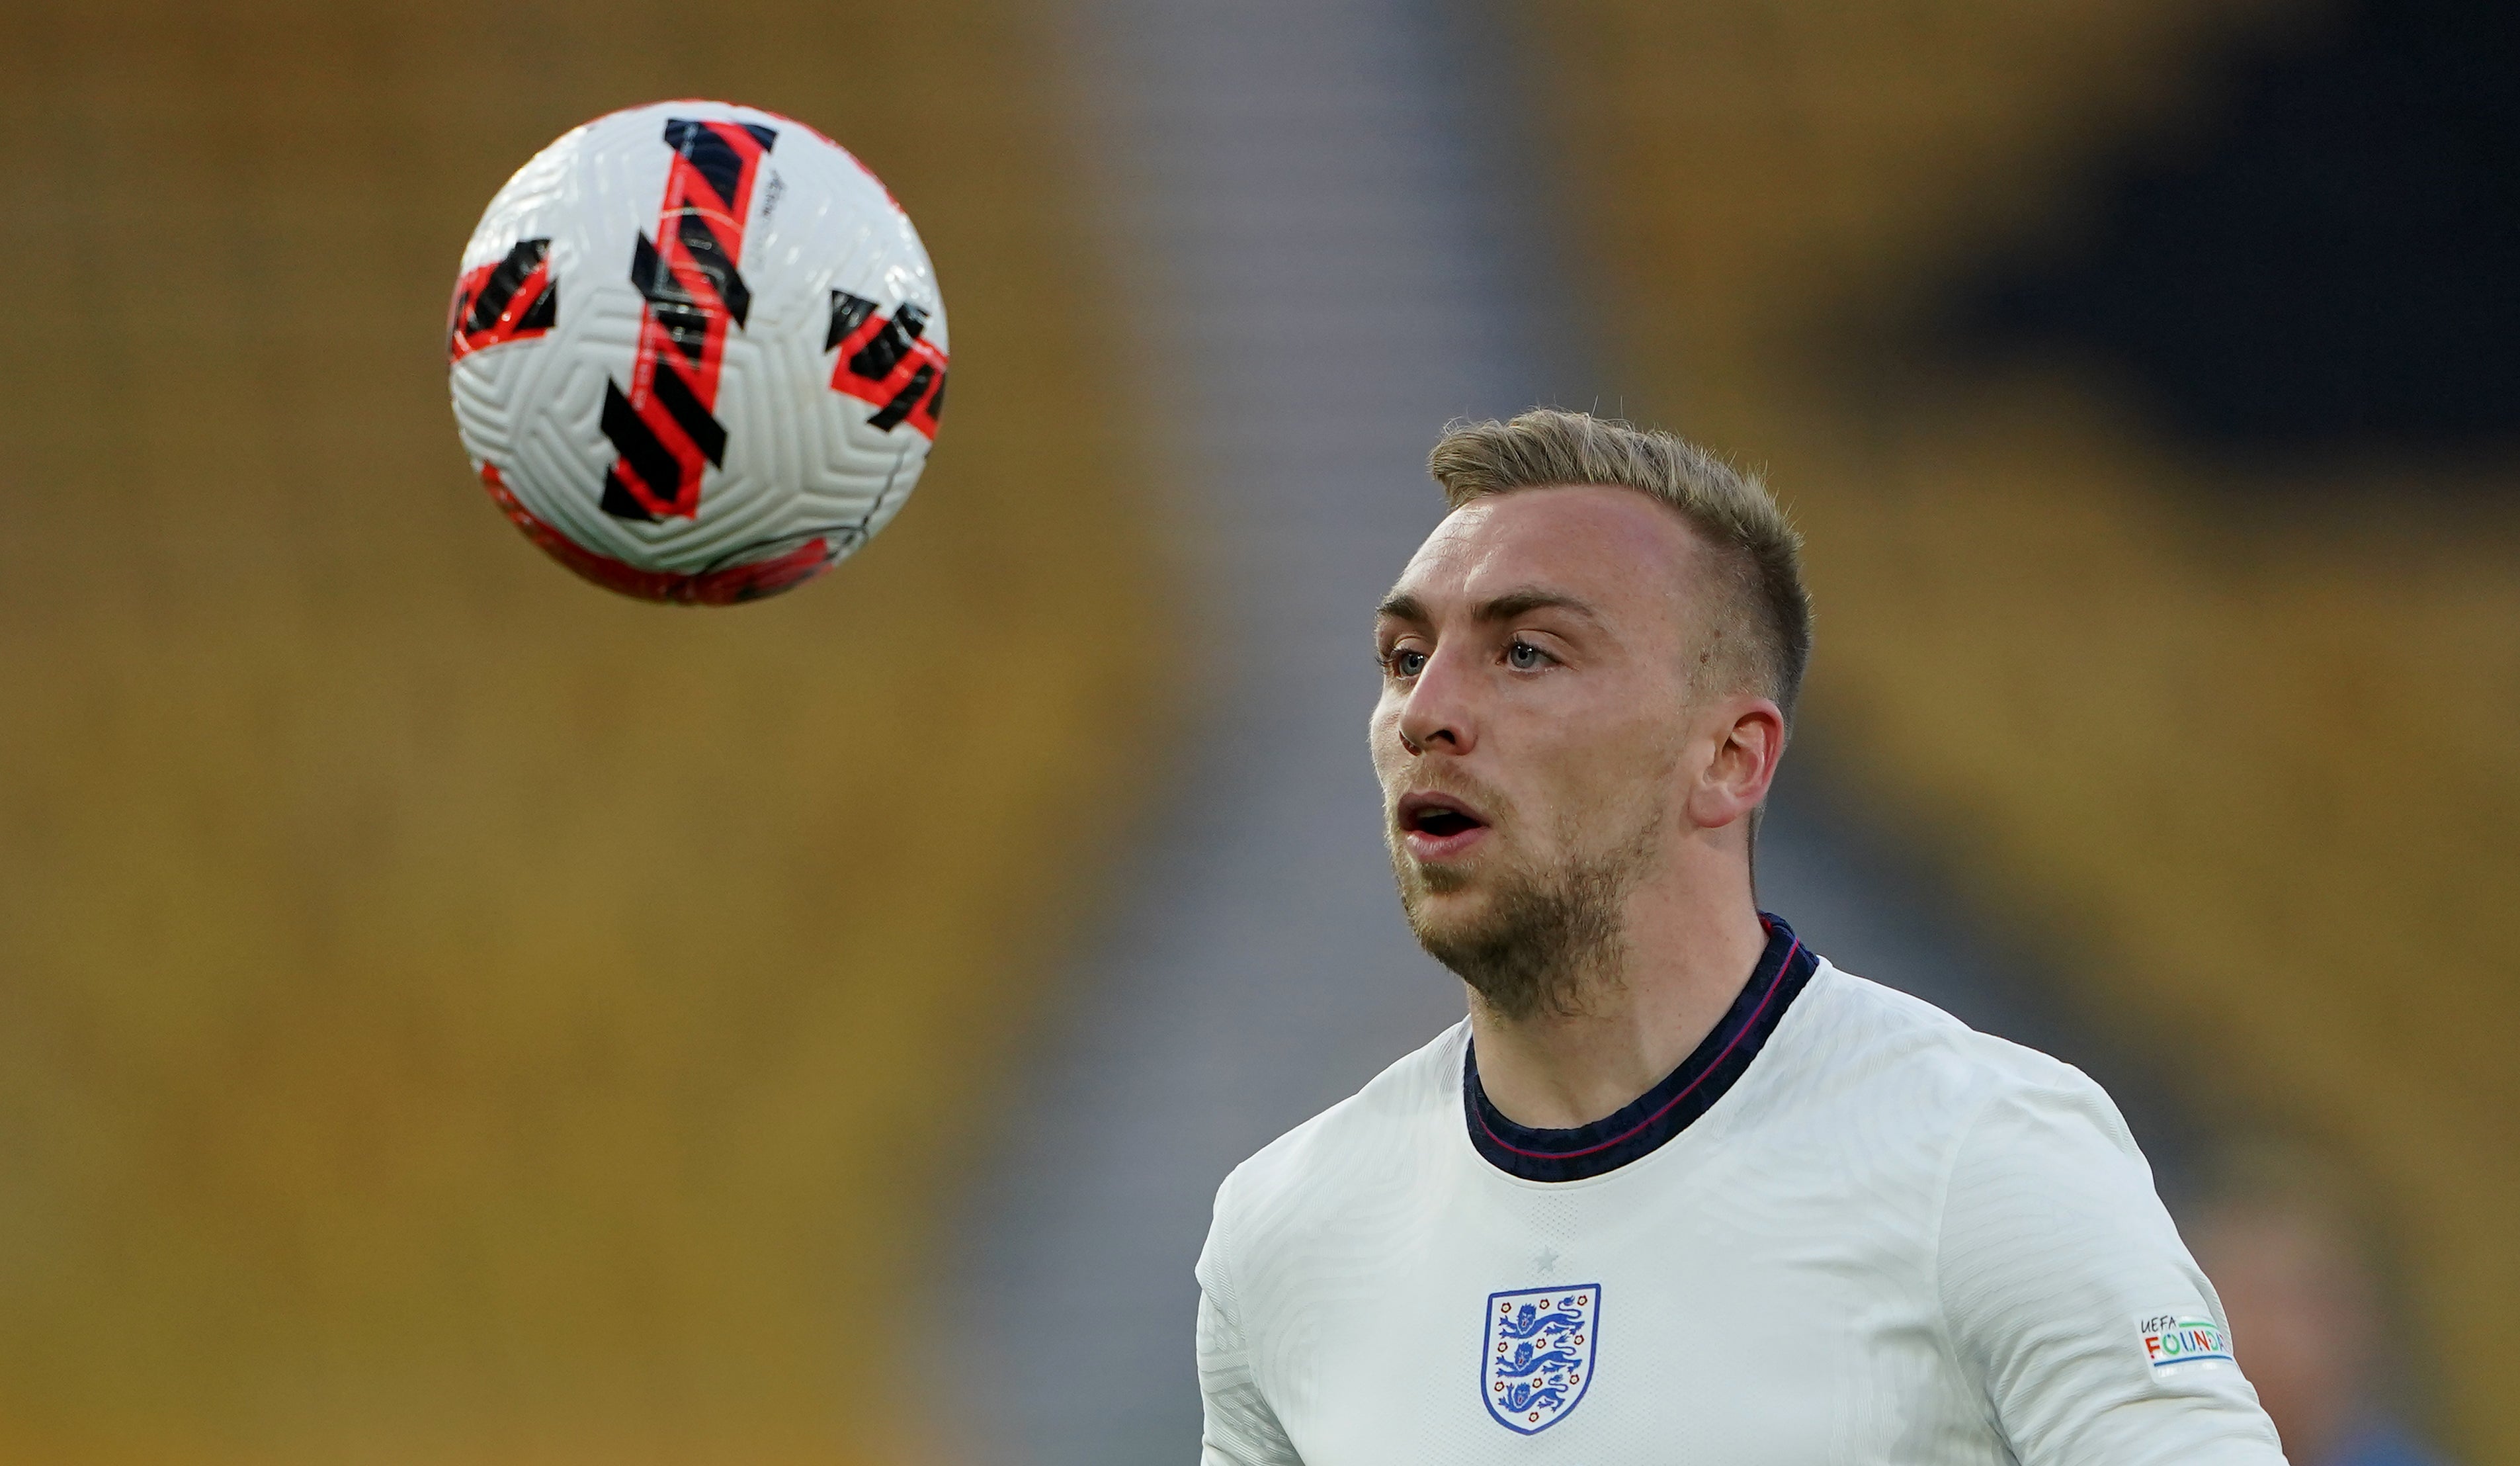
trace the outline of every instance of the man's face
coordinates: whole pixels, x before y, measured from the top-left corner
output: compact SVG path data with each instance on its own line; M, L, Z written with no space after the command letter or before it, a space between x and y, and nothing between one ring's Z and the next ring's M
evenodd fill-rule
M1372 725L1372 754L1385 798L1386 829L1405 908L1422 942L1511 1017L1550 1001L1567 1006L1573 966L1617 944L1619 902L1654 866L1683 816L1684 781L1676 774L1691 740L1689 668L1704 619L1699 603L1712 557L1680 517L1633 489L1572 486L1517 491L1475 501L1446 518L1412 560L1378 615L1376 636L1383 682Z

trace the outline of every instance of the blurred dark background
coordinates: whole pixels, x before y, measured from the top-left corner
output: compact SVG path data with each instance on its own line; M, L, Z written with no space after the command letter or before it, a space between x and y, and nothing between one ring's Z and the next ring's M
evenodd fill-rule
M2422 455L2433 459L2510 453L2520 434L2520 276L2512 268L2520 235L2520 13L2468 0L2368 0L2230 39L2208 54L2181 127L2146 130L2100 147L2079 168L2075 202L2046 239L1977 263L1955 301L1953 326L1985 358L2031 351L2078 353L2183 446L2236 455Z

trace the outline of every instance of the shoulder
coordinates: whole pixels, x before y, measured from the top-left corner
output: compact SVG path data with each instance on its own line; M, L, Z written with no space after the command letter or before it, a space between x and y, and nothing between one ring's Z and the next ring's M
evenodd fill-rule
M1219 1190L1216 1205L1217 1231L1247 1241L1303 1230L1309 1220L1350 1214L1368 1195L1385 1192L1430 1165L1445 1122L1460 1125L1462 1062L1467 1032L1464 1021L1387 1068L1353 1095L1278 1138L1236 1168Z
M1929 1004L1839 972L1829 984L1814 983L1817 1046L1833 1044L1852 1092L1832 1113L1870 1131L1868 1148L1931 1190L1931 1201L1916 1219L1935 1245L1942 1284L1962 1297L2041 1300L2037 1307L2063 1308L2069 1297L2096 1328L2110 1316L2172 1303L2186 1307L2199 1291L2186 1277L2192 1270L2157 1197L2150 1168L2116 1107L2100 1085L2072 1065L2019 1044L1974 1031Z
M1812 1066L1880 1099L1887 1090L1964 1125L1989 1107L2008 1099L2039 1100L2078 1109L2095 1106L2114 1121L2116 1111L2099 1085L2076 1067L2035 1049L1973 1029L1930 1003L1824 963L1793 1016L1803 1019L1802 1045Z
M1824 1113L1840 1129L1864 1131L1859 1159L1909 1182L1908 1235L1922 1251L1947 1355L1990 1405L2014 1458L2024 1461L2202 1459L2274 1461L2273 1439L2236 1368L2204 1360L2168 1369L2148 1354L2144 1321L2167 1314L2220 1332L2222 1312L2156 1195L2148 1166L2106 1091L2071 1064L1977 1031L1916 999L1832 970L1815 983L1804 1060L1819 1087L1836 1065L1848 1092ZM1867 1199L1898 1191L1878 1184L1868 1174Z
M1786 1129L1818 1127L1839 1138L1862 1133L1868 1168L1903 1173L1939 1191L1968 1159L2040 1170L2070 1156L2142 1163L2132 1137L2102 1087L2072 1065L2026 1046L1974 1030L1927 1002L1823 964L1772 1043L1778 1061L1750 1109L1764 1110Z
M1364 1180L1393 1153L1420 1147L1431 1122L1460 1115L1462 1054L1467 1031L1465 1022L1448 1029L1419 1049L1391 1064L1357 1092L1278 1138L1238 1166L1227 1179L1225 1193L1246 1204L1291 1193L1341 1189L1342 1183Z

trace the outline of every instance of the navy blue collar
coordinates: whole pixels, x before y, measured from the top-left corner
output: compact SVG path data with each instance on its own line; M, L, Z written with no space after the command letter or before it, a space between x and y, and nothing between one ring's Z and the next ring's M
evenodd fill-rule
M1508 1120L1489 1100L1479 1079L1474 1043L1465 1053L1462 1098L1471 1143L1497 1168L1524 1179L1548 1182L1579 1180L1606 1173L1656 1150L1715 1105L1745 1073L1793 1001L1817 971L1818 960L1781 919L1762 913L1769 939L1759 962L1722 1021L1670 1075L1630 1104L1598 1122L1566 1129L1532 1128Z

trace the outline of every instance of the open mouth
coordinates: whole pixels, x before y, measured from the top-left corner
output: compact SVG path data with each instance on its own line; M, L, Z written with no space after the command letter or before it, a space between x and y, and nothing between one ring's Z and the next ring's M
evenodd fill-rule
M1479 826L1479 822L1457 810L1445 808L1433 808L1413 816L1407 828L1442 838L1458 835Z
M1396 821L1407 845L1420 858L1438 857L1463 849L1490 826L1470 805L1450 796L1430 793L1404 796L1395 811Z

